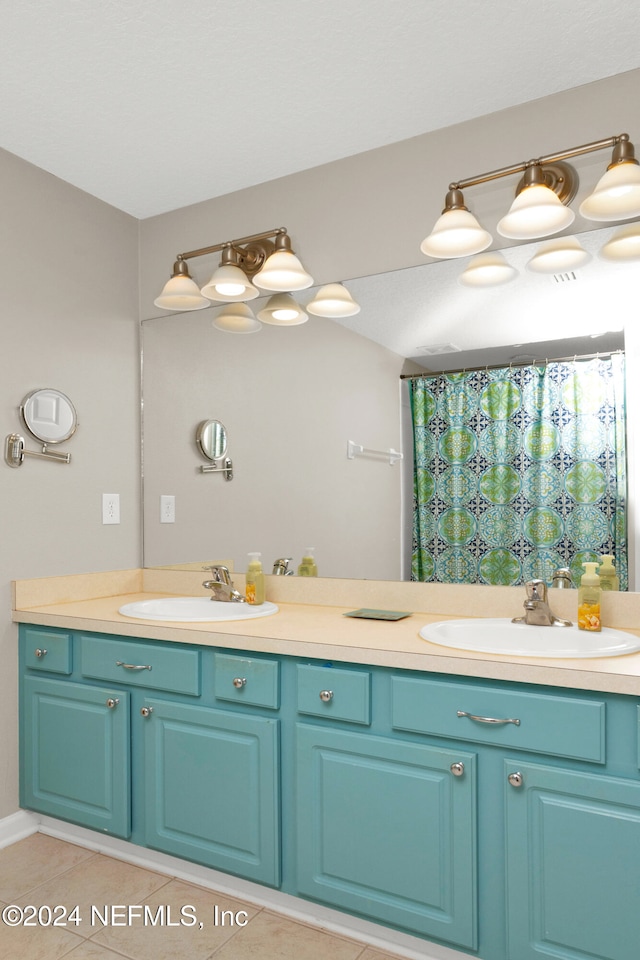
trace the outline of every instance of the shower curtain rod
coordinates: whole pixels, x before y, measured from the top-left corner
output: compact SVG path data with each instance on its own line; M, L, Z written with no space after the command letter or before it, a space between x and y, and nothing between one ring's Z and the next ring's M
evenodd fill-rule
M620 349L611 351L599 352L590 354L576 355L566 357L504 363L467 367L457 369L418 373L419 374L401 374L399 379L419 379L458 373L471 373L486 370L486 371L499 369L546 365L550 363L570 362L579 360L606 359L616 355L623 354L625 350Z

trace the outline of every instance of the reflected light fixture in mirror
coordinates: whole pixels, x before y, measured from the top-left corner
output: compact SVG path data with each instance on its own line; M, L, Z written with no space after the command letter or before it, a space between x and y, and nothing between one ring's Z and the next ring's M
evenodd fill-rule
M255 333L262 329L261 323L257 320L249 307L242 303L229 303L220 309L211 324L216 328L225 332L245 334Z
M591 256L575 237L565 237L544 243L527 263L527 269L536 273L553 274L574 270L583 266L591 260Z
M257 314L259 320L265 323L275 325L297 325L307 321L308 317L302 308L293 297L285 293L279 293L269 298L265 305Z
M634 222L634 224L623 228L615 233L602 248L598 255L606 260L623 262L627 261L640 260L640 224Z
M430 256L446 259L465 256L485 250L492 242L491 236L469 212L464 204L462 189L520 173L524 174L518 185L516 198L506 216L500 220L497 229L502 236L519 240L528 240L551 235L569 226L575 216L568 206L574 198L577 187L577 175L566 159L607 148L613 148L612 162L592 193L581 205L580 212L585 218L597 220L617 220L640 216L640 174L628 134L624 133L485 173L450 184L443 212L430 234L421 245L422 252Z
M513 266L509 265L502 254L498 252L491 252L478 255L471 260L459 278L459 282L466 286L473 287L488 287L502 285L511 281L517 276L518 272Z
M320 288L313 299L307 305L307 310L314 315L326 318L342 318L357 315L360 311L360 307L342 283L331 283Z

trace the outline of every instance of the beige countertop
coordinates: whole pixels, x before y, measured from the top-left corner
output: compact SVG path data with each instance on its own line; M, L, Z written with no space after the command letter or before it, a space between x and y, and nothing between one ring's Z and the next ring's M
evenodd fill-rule
M422 640L418 632L425 623L465 616L511 616L519 613L515 600L521 607L522 591L514 588L457 587L425 591L426 584L388 584L346 581L320 581L312 584L279 582L285 578L268 578L267 597L279 605L278 614L253 620L215 624L158 622L126 618L117 612L123 604L159 596L202 595L200 575L138 570L14 582L13 620L19 622L239 650L385 666L413 670L635 695L640 696L640 653L602 659L550 659L457 651ZM614 625L640 635L637 595L619 595L615 600L619 622ZM411 617L393 622L348 618L343 614L361 606L412 611ZM561 591L572 596L556 598L554 610L560 617L570 615L576 591ZM242 576L236 578L241 589Z

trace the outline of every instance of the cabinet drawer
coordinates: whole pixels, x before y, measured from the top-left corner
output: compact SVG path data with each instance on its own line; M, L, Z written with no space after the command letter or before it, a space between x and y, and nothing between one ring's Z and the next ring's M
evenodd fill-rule
M297 665L297 705L300 713L368 725L370 724L370 674L364 671L352 671L312 665Z
M65 632L59 632L31 627L25 627L24 632L25 665L31 670L37 670L69 675L72 671L71 636Z
M194 696L200 696L200 651L185 649L177 645L164 645L126 641L91 635L80 635L81 663L82 676L125 683L139 687L158 689Z
M217 699L276 709L279 707L279 663L271 660L216 653L214 657L215 666L214 691Z
M476 686L400 677L392 677L392 721L394 728L422 733L539 752L600 763L605 763L605 702L523 692L507 691L488 686Z

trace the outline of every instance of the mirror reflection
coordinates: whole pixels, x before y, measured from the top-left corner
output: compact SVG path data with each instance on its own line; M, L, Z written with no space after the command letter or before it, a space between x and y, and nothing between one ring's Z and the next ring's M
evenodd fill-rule
M20 407L20 413L25 426L33 437L45 444L60 443L70 438L75 432L77 428L77 418L75 409L70 399L64 394L58 390L46 388L33 391L24 398Z
M196 432L196 440L199 448L203 455L210 461L214 461L225 456L227 448L227 444L226 431L224 426L219 420L207 420L200 423Z
M145 375L144 400L145 485L144 504L145 565L182 566L224 556L239 570L245 570L247 552L261 550L266 573L276 557L291 556L297 565L307 543L315 543L319 576L367 579L410 579L412 554L413 443L406 374L460 370L614 351L624 347L624 323L638 277L638 264L605 262L596 253L613 232L612 227L579 236L593 257L585 267L565 275L539 275L525 267L540 243L508 248L503 255L517 272L513 282L493 288L471 288L458 281L467 261L438 262L346 282L362 309L358 315L337 322L313 317L297 327L265 327L250 337L235 336L213 327L216 309L150 319L141 324ZM234 437L235 482L213 492L194 469L188 435L204 404L215 407ZM347 458L348 441L370 448L402 450L402 463ZM160 527L155 507L159 494L173 494L180 503L181 524Z

